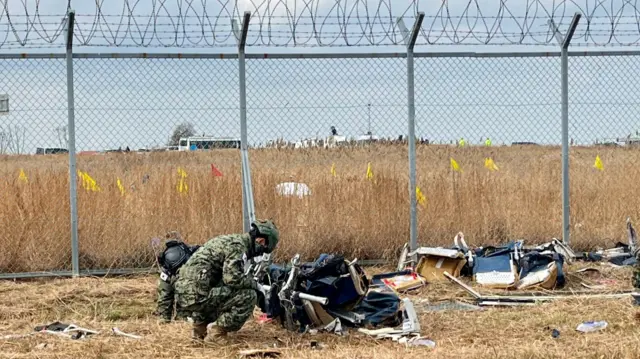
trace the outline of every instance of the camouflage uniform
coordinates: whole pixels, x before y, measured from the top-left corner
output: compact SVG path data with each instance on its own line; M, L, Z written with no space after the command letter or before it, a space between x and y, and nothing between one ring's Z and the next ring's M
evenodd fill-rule
M245 274L245 260L268 253L272 253L279 241L279 234L276 226L271 220L257 220L252 222L249 233L217 236L206 243L181 267L175 286L176 304L192 313L193 323L192 339L201 340L206 338L209 324L215 324L210 328L213 339L223 337L229 332L238 331L251 315L256 304L259 285L253 278Z
M637 237L636 232L632 225L630 218L627 218L627 224L629 247L631 254L635 257L636 261L634 268L634 272L632 276L632 283L633 287L639 289L640 287L640 248L638 248Z
M166 281L161 278L158 279L157 288L157 315L165 322L169 322L172 320L174 311L174 296L175 292L174 288L177 278L177 274L166 279ZM190 316L189 312L184 310L177 305L176 306L175 311L177 320L185 320Z
M161 268L161 273L157 283L157 306L156 315L160 316L162 321L166 323L171 321L174 313L175 295L175 283L179 275L179 269L187 260L189 256L200 248L200 245L190 246L183 243L180 238L173 239L167 242L167 247L158 258L158 262ZM176 320L184 320L188 318L190 314L188 311L184 311L179 305L175 305ZM172 232L167 235L169 239Z
M228 332L233 331L238 331L248 319L252 313L257 301L258 284L255 280L244 273L244 255L250 252L253 241L249 234L234 234L219 236L210 240L184 264L180 270L178 279L175 284L176 300L178 305L193 314L194 325L204 325L215 322L219 327Z

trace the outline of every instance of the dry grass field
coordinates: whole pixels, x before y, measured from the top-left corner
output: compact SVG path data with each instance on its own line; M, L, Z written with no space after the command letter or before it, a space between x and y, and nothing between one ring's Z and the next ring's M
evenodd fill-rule
M309 258L323 252L341 253L358 258L395 258L401 246L409 238L408 170L406 145L387 145L355 149L317 150L294 150L258 149L250 151L256 209L259 217L272 217L281 229L282 239L277 258L289 258L296 251ZM133 153L78 156L78 170L88 173L101 189L98 193L79 188L79 228L81 263L83 269L153 266L153 255L149 240L171 230L179 230L189 243L201 243L215 235L240 231L242 214L239 152L234 149L199 153ZM561 157L559 147L475 147L422 146L418 147L418 183L428 202L418 208L419 243L423 245L450 245L456 232L463 231L469 245L483 245L521 238L529 244L561 237ZM0 230L1 234L0 272L70 269L68 157L60 156L0 156ZM640 151L632 149L584 148L571 148L571 197L572 245L577 251L612 245L626 238L625 219L639 220L640 208L635 197L640 191L640 183L637 179ZM312 195L303 199L280 197L275 191L275 185L291 179L310 185ZM187 171L188 194L177 193L178 167ZM484 167L485 157L491 157L499 168L497 172ZM458 161L463 173L451 171L449 157ZM604 162L604 172L592 167L597 154ZM369 161L375 177L370 182L365 177ZM211 176L211 163L223 173L223 177ZM122 196L115 182L120 179L126 191ZM24 170L29 183L19 180L20 168ZM337 177L330 175L332 163L336 167Z
M529 307L489 308L482 311L452 311L424 312L420 314L421 334L437 343L435 348L412 348L387 340L376 340L351 330L344 336L322 333L315 335L287 332L274 323L260 324L255 318L248 321L242 329L221 345L192 343L189 339L190 327L186 321L160 325L152 314L155 309L155 276L122 278L91 278L0 282L0 336L31 333L35 326L61 321L102 332L88 339L75 341L50 335L40 334L14 339L0 339L0 358L238 358L240 350L276 347L282 351L281 358L389 358L393 359L420 358L637 358L640 347L640 314L637 306L632 306L632 298L558 301ZM433 304L442 299L469 300L469 294L449 283L430 283L419 292L409 295L418 310L427 302ZM606 278L613 280L612 289L630 289L630 269L615 269L602 265L600 269ZM603 319L609 324L604 330L592 333L580 333L576 329L580 322ZM111 335L111 327L144 337L138 340ZM580 289L579 280L568 274L569 289ZM311 341L322 343L322 349L312 349ZM553 328L560 332L558 339L551 336ZM368 275L377 269L366 268ZM577 268L567 268L566 273L573 272ZM489 291L476 288L485 294Z

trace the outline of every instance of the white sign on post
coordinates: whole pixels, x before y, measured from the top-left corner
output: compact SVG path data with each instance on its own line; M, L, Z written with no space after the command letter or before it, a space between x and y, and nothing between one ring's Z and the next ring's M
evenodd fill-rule
M0 94L0 115L3 114L8 114L9 112L9 96L6 94Z

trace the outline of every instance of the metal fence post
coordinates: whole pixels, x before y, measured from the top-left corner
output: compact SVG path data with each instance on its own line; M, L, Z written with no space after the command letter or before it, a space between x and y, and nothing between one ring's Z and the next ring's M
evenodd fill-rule
M68 124L69 138L68 142L69 160L70 202L71 232L72 266L72 275L75 277L79 276L79 258L78 225L77 194L76 169L75 127L74 106L73 60L72 48L73 46L73 31L75 15L75 11L71 9L68 12L67 22L66 53L67 79L68 115Z
M562 97L562 190L563 212L563 243L570 244L570 212L569 155L568 115L568 48L581 17L580 13L576 12L567 32L563 37L553 20L549 20L549 24L554 32L556 39L561 46L561 75Z
M250 224L255 218L255 207L253 197L250 167L248 153L247 119L246 114L246 83L245 60L245 51L247 35L251 12L245 11L241 30L239 32L237 21L233 18L232 23L233 29L238 40L239 81L240 97L240 114L241 136L241 150L242 172L243 216L243 231L247 233L250 229Z
M415 127L415 106L414 83L414 55L413 57L415 43L425 15L424 12L419 12L411 32L409 33L401 17L398 19L398 23L403 33L404 40L407 50L407 86L408 108L408 139L409 181L410 215L410 250L413 251L417 249L417 205L416 190L417 186L416 171L416 150Z

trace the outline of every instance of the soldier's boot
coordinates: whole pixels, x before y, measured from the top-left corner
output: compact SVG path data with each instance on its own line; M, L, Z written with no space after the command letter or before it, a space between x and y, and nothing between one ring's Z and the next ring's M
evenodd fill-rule
M192 335L192 339L197 341L201 341L204 340L207 335L207 325L206 323L203 323L199 324L193 324Z

